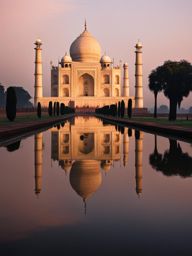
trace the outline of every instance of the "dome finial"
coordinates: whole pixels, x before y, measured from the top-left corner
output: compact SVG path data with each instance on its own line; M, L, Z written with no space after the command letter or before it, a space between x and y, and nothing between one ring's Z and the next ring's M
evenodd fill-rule
M85 24L84 25L86 31L87 29L87 23L85 18Z

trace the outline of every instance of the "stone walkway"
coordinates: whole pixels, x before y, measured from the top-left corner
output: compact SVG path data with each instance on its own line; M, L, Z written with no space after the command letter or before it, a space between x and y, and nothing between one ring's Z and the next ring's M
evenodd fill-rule
M59 122L65 121L67 119L73 116L74 115L66 115L66 116L50 118L46 120L37 120L29 121L14 123L10 123L10 125L6 125L0 126L0 140L4 139L8 137L12 137L17 135L29 132L35 130L41 129L48 126L51 126L56 123Z

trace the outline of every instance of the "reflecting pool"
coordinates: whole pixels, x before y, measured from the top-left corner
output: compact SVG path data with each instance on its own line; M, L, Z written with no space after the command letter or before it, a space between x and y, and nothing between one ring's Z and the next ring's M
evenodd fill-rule
M192 249L191 239L192 229L192 148L191 144L146 133L128 128L105 124L100 120L93 117L78 117L73 120L57 126L20 141L15 141L9 145L0 148L1 169L0 188L0 255L120 255L191 255Z

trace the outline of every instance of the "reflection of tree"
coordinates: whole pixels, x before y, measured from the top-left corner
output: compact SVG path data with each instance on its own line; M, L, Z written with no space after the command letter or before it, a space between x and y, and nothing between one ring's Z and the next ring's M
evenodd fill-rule
M155 140L154 151L151 155L150 153L149 160L149 161L151 165L154 169L156 169L156 165L157 167L162 160L162 154L159 154L157 147L157 135L155 135Z
M9 152L12 152L18 150L20 146L20 142L22 141L19 141L15 142L11 144L10 144L7 146L6 147Z
M132 137L132 129L130 128L128 128L128 137Z
M158 145L155 145L154 152L150 155L149 160L152 167L158 171L160 171L165 175L167 176L178 175L182 177L187 177L192 176L192 157L189 156L188 153L183 153L183 152L179 143L175 140L169 139L169 141L170 145L169 150L166 150L163 155L158 153L157 146Z

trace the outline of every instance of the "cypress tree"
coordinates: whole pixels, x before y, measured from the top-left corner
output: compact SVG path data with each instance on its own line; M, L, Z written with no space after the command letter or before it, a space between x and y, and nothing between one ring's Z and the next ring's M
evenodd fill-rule
M6 105L6 113L7 117L10 121L14 121L16 116L16 110L17 100L15 91L13 87L9 87L7 90Z
M132 137L132 129L130 127L128 130L128 137Z
M37 114L38 118L41 118L41 104L42 103L38 102L37 109Z
M56 114L56 102L54 102L53 113L55 117Z
M20 146L20 141L21 143L20 139L19 141L13 143L6 146L7 150L7 151L12 152L18 150Z
M65 111L64 108L65 110L65 106L64 103L61 103L60 108L60 114L63 115L64 115L64 111Z
M123 100L121 102L121 109L120 116L123 117L124 117L125 111L125 104Z
M135 130L135 138L136 140L140 139L140 131L139 130Z
M128 101L128 112L127 113L130 120L132 116L132 101L130 98Z
M59 109L59 102L57 102L56 105L56 111L58 117L60 112Z
M120 134L124 134L125 128L124 130L124 126L121 126L120 132L122 133Z
M50 116L52 116L53 109L52 102L51 100L49 103L48 110L49 117Z
M121 104L122 103L118 102L118 112L117 110L118 113L117 114L119 118L121 114Z

